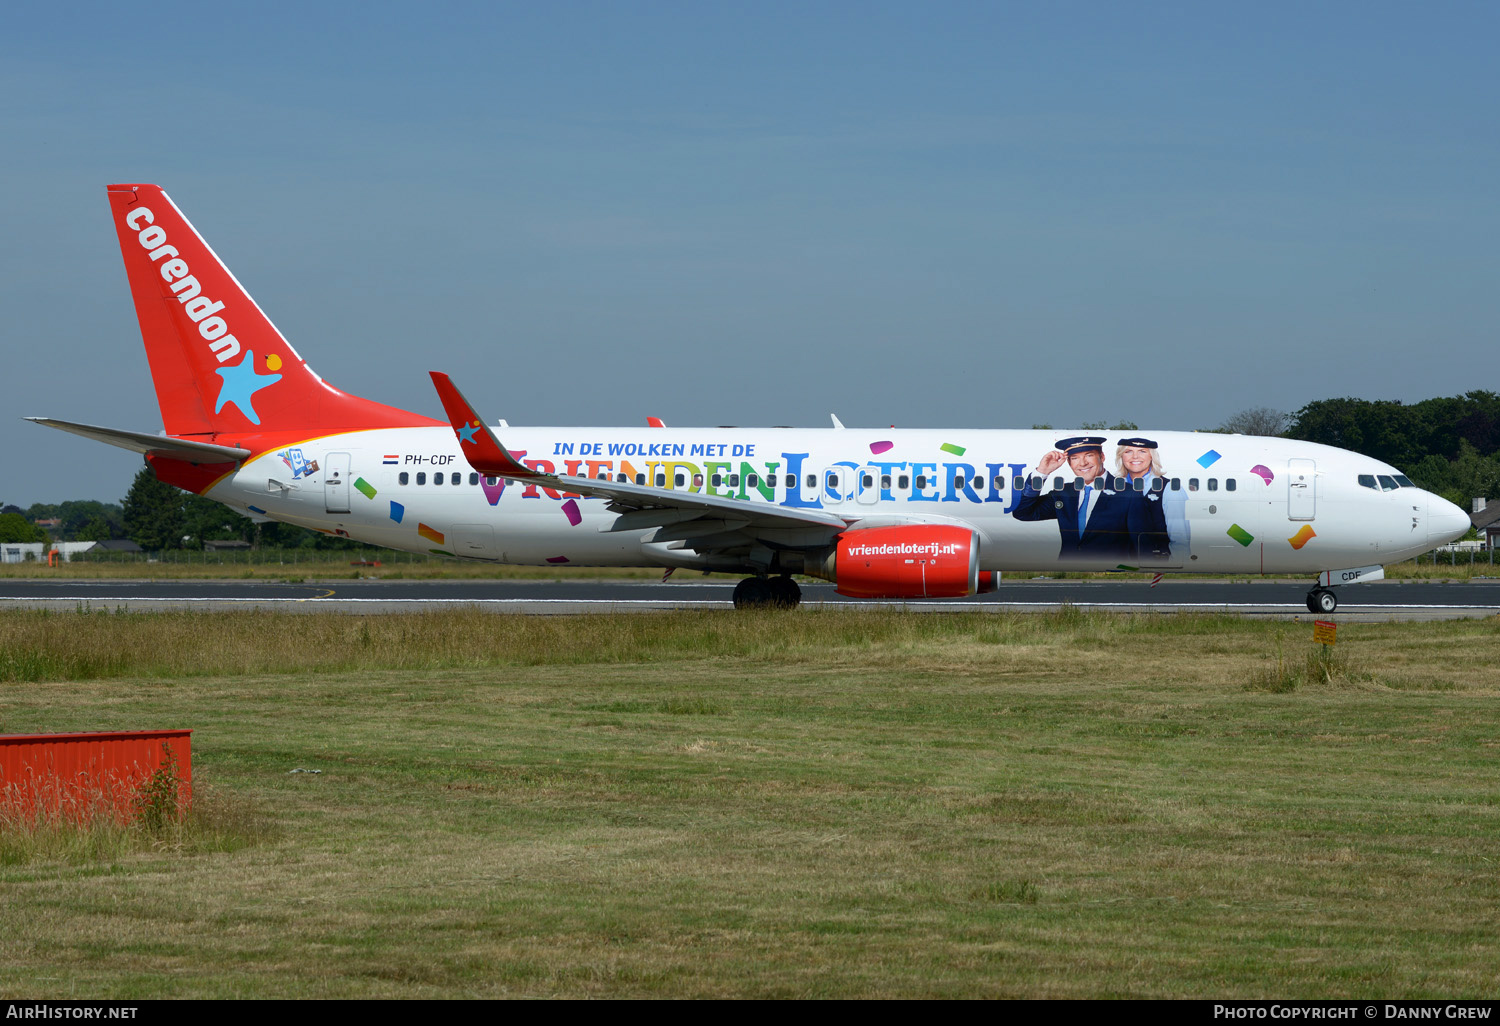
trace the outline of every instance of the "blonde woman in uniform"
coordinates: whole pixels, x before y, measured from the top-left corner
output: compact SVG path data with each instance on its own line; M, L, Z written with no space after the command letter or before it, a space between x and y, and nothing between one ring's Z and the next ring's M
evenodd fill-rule
M1180 489L1174 491L1168 488L1169 478L1163 471L1156 442L1142 437L1122 438L1117 443L1115 466L1117 475L1129 481L1142 480L1142 492L1134 493L1142 495L1148 508L1147 519L1156 538L1145 539L1141 547L1149 554L1164 558L1175 552L1180 562L1187 556L1189 548L1189 531L1185 514L1186 494Z

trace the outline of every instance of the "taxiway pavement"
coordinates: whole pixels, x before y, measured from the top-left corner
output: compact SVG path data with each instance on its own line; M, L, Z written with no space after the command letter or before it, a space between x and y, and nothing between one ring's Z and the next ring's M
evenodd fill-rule
M0 606L59 609L265 609L375 613L471 606L501 612L541 614L732 608L733 581L691 579L663 582L627 580L335 580L292 583L258 580L0 580ZM1016 579L1002 581L996 592L972 598L918 601L856 600L839 596L829 584L803 584L803 608L902 606L915 610L1048 610L1066 602L1080 607L1145 612L1213 611L1307 619L1305 597L1311 583L1292 581L1166 580L1153 589L1146 581ZM1341 587L1336 620L1441 619L1500 615L1499 579L1461 582L1383 581Z

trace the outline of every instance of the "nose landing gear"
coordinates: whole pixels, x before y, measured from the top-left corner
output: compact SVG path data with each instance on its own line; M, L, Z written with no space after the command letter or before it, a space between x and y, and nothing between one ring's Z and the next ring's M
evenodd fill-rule
M1332 590L1319 586L1311 590L1308 594L1306 602L1309 612L1316 614L1331 614L1336 610L1338 603L1337 597Z
M1331 614L1338 608L1338 600L1332 588L1335 584L1342 585L1374 582L1384 579L1384 567L1378 564L1361 567L1338 570L1327 570L1318 574L1313 588L1307 595L1307 607L1313 614Z

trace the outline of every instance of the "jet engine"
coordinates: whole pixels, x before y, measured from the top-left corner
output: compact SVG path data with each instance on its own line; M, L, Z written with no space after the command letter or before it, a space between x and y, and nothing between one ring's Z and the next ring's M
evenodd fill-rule
M823 557L817 570L810 565L806 572L834 581L840 594L860 598L933 598L970 596L981 590L978 566L979 542L973 530L953 525L913 524L907 525L852 530L840 535ZM993 590L993 574L986 574L986 590Z

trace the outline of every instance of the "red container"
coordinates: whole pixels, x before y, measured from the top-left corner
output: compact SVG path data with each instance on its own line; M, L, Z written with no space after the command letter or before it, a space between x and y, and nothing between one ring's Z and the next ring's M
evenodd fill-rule
M85 823L106 814L123 823L132 819L142 788L170 757L176 761L179 807L185 807L191 796L191 730L173 730L17 735L0 735L0 813L34 820L40 817Z

